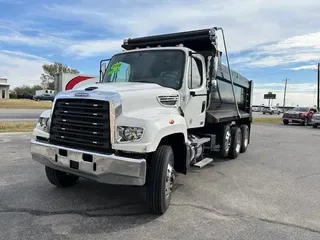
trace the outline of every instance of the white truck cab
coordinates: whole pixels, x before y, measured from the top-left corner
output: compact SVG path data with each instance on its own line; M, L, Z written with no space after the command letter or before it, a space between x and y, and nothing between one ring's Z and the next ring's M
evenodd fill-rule
M114 184L146 186L148 202L151 212L161 214L166 211L170 203L171 193L175 178L175 172L185 174L190 166L202 167L212 161L211 155L217 151L221 157L236 158L240 152L245 152L249 143L252 117L252 82L221 64L220 59L221 53L217 49L215 28L187 32L124 40L124 52L116 54L109 60L100 62L100 82L83 85L74 90L62 91L56 95L52 109L44 112L40 117L31 142L31 153L34 160L44 164L48 181L59 187L67 187L76 184L79 176L108 184Z

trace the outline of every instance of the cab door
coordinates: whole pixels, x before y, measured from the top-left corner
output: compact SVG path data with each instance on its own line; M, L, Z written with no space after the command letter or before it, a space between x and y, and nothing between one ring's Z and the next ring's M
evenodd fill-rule
M188 128L192 128L203 127L205 123L206 112L207 100L206 75L206 71L204 62L204 58L198 54L193 54L189 58L188 71L187 97L187 103L184 110L185 117Z

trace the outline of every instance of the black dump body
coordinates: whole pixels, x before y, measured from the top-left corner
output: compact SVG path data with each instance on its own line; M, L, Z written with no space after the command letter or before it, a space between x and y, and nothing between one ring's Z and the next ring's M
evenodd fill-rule
M204 56L207 61L217 51L211 41L209 32L210 28L206 29L176 33L126 39L122 47L127 50L132 50L137 48L156 47L160 45L162 47L171 47L181 44L185 47L189 48ZM207 110L206 119L206 123L215 123L235 120L239 119L233 95L231 80L228 69L225 65L220 64L218 68L217 78L217 89L208 94L208 99L210 96L210 105ZM247 79L240 74L232 70L231 71L234 84L234 88L241 119L247 119L252 120L252 98L253 82Z

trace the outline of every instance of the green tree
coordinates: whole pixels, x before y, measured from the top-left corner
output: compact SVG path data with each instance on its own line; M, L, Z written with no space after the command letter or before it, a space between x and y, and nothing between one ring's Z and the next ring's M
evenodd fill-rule
M80 72L76 69L71 68L63 64L58 62L54 62L53 64L45 64L42 66L43 70L44 73L42 74L40 78L41 80L41 85L43 89L54 89L54 78L57 74L62 73L72 73L76 74Z
M42 86L38 85L31 86L23 85L15 88L14 87L14 92L18 94L27 93L32 94L34 95L36 90L41 90L42 88Z

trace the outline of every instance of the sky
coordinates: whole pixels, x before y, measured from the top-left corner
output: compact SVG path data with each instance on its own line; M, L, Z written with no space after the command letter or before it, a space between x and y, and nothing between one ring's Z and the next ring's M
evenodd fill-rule
M12 88L25 84L30 85L39 84L43 64L58 61L76 69L85 74L98 74L99 61L110 57L121 50L121 45L124 38L135 37L220 26L224 28L231 66L236 71L254 82L253 104L267 104L267 100L262 99L264 93L272 92L276 94L276 99L273 103L282 105L285 79L288 78L286 105L293 106L312 106L316 104L317 63L320 62L320 1L312 0L196 0L119 0L115 1L109 0L57 0L53 1L27 0L0 0L0 77L6 77ZM222 51L223 44L219 35L219 45Z

